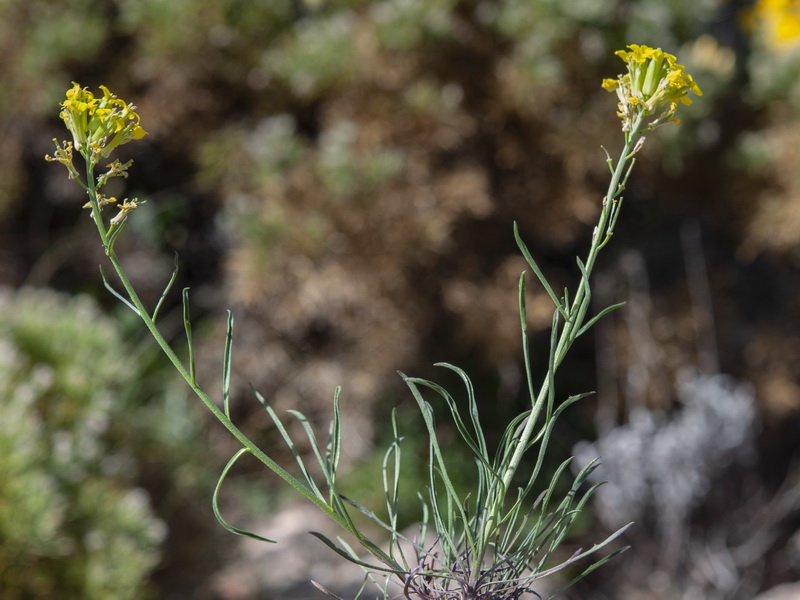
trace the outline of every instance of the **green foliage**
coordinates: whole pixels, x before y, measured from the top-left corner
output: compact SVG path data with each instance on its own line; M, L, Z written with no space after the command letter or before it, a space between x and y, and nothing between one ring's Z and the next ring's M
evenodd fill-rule
M111 434L115 420L131 421L131 406L125 395L139 374L125 351L126 346L117 327L86 297L71 298L45 290L23 289L13 295L6 293L2 299L4 319L0 325L0 392L3 398L3 418L0 422L0 561L0 587L4 598L135 599L147 596L146 579L158 560L164 527L150 509L147 494L127 480L134 462L130 450L114 443Z

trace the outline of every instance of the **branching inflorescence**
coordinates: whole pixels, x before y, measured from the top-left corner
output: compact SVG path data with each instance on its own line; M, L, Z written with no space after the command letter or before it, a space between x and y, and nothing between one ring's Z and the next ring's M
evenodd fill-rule
M172 364L215 417L238 439L242 446L223 470L213 496L213 509L220 523L231 532L265 541L273 541L229 525L221 515L217 503L220 487L236 460L250 453L329 516L362 547L359 553L343 538L333 539L311 532L338 554L364 568L366 574L360 597L369 581L378 585L383 597L425 600L511 600L540 596L535 590L537 581L573 565L612 543L627 526L593 546L565 557L558 550L596 486L580 492L598 462L593 460L578 473L565 495L555 492L570 461L562 463L546 486L541 480L545 456L555 422L566 408L590 394L582 394L557 401L555 375L575 340L589 330L604 315L622 305L617 303L590 316L590 277L600 251L612 238L621 207L622 194L646 133L667 122L675 122L679 104L691 104L688 94L702 95L698 86L673 55L647 46L632 45L616 54L626 63L626 72L601 84L606 90L617 92L624 144L617 161L606 155L611 177L587 256L575 260L581 278L574 293L556 294L514 226L514 235L521 252L554 304L546 376L536 382L531 369L527 330L525 272L520 276L518 295L524 358L530 406L508 424L497 448L488 448L471 380L465 372L451 364L439 364L461 378L465 400L458 401L445 389L432 381L401 375L416 401L429 438L429 480L426 494L412 489L421 502L423 517L418 534L410 537L398 529L401 491L400 473L402 438L395 416L392 421L394 438L382 461L386 509L379 514L341 493L337 479L342 431L339 410L339 388L334 393L332 422L323 446L302 413L289 411L303 428L323 477L314 477L281 419L261 395L255 393L295 458L300 472L296 477L265 454L232 422L229 407L233 320L229 312L220 401L216 401L197 384L187 290L183 290L183 310L188 350L188 365L181 360L156 326L159 309L176 279L174 272L155 308L145 308L128 277L113 247L129 215L141 202L107 197L100 190L113 177L126 177L131 162L112 161L98 177L94 168L119 146L145 136L134 106L123 102L102 85L102 98L75 84L68 91L60 114L72 136L72 142L56 143L55 155L46 159L62 163L87 193L89 208L105 252L124 289L117 292L102 274L107 288L139 316ZM440 445L432 406L426 398L429 394L446 404L454 425L475 459L475 486L464 494L454 486L449 463ZM388 543L370 538L355 524L354 512L362 515L387 533ZM573 582L611 558L618 550L583 568ZM524 457L532 457L530 473L520 482L518 471ZM74 150L84 159L86 176L82 178L73 162ZM116 205L117 215L106 219L102 212L107 205ZM318 588L333 597L339 597L318 584Z

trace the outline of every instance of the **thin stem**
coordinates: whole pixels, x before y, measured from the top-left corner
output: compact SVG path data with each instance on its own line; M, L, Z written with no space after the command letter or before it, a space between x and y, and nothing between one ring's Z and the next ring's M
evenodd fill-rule
M577 336L583 323L583 311L581 307L586 300L589 292L589 283L588 278L594 267L599 252L605 244L611 232L609 228L611 215L616 213L614 206L630 171L626 171L626 164L631 158L642 129L644 115L640 115L633 125L631 131L626 133L625 142L616 166L613 171L598 222L593 234L591 246L584 265L584 270L576 293L570 306L567 319L559 336L552 367L553 371L560 365ZM550 391L551 373L545 378L533 404L531 412L522 431L515 441L513 453L507 463L502 476L502 486L499 496L503 499L520 464L535 429L537 422ZM497 507L501 509L503 503L499 502Z
M101 214L98 198L96 183L94 175L94 166L88 157L84 156L86 167L86 175L87 181L85 186L83 186L86 190L90 200L91 210L90 214L94 222L100 236L104 250L108 255L108 250L110 246L107 230Z
M271 459L234 425L232 421L215 403L193 378L159 330L129 279L114 249L101 214L98 198L97 187L93 171L93 166L88 158L84 156L86 163L87 187L91 208L91 214L99 234L105 252L120 280L131 303L144 324L160 348L172 364L207 408L226 429L237 438L244 448L294 488L315 504L339 525L361 540L363 536L337 512L300 483L286 471Z
M540 416L551 393L551 386L555 373L583 326L590 288L589 279L600 251L609 240L619 213L618 197L623 190L633 164L633 159L626 171L626 166L635 153L645 115L641 115L634 123L631 131L625 133L625 142L616 165L612 170L612 174L596 228L593 233L590 249L583 267L577 291L566 312L559 310L566 318L553 351L551 367L532 403L531 412L517 438L510 443L503 461L505 465L500 482L494 482L486 500L487 514L479 526L474 552L477 565L481 564L489 545L493 530L501 520L507 492L531 440ZM529 358L526 335L523 330L523 348L525 363L529 366ZM546 439L543 439L540 454L545 451ZM550 410L548 410L545 427L551 418ZM523 325L525 328L525 319L522 313ZM557 319L552 326L557 328ZM566 294L564 305L566 309Z

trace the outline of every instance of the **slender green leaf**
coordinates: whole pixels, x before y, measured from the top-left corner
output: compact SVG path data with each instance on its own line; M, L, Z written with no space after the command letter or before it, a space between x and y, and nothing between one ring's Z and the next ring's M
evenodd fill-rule
M407 571L398 565L393 566L385 565L380 565L366 562L349 553L338 546L326 536L319 532L311 531L309 533L320 540L332 550L350 562L375 571L379 571L388 573L403 574ZM389 559L388 554L385 558Z
M456 402L446 389L431 381L422 379L415 379L416 383L431 389L444 399L449 408L455 425L460 434L474 455L486 469L493 472L498 479L500 475L493 471L491 465L482 431L478 427L475 432L476 436L468 429L460 414ZM477 409L473 406L475 402L470 383L467 377L468 387L468 392L471 396L470 401L470 410L476 412L472 417L474 424L477 420ZM446 363L436 363L436 366L444 366L458 373L461 370Z
M607 236L603 243L603 247L609 241L614 232L621 210L621 206L624 199L623 195L614 199L610 212L609 223L607 227Z
M569 316L565 307L559 300L538 265L533 258L530 252L520 236L516 222L514 224L514 237L519 248L526 260L553 302L555 306L562 315L565 321Z
M550 422L554 404L555 392L555 375L557 368L556 358L558 347L558 335L559 313L554 310L551 328L550 351L548 357L548 369L546 377L547 387L547 407L545 419L546 423Z
M371 581L378 589L382 589L384 593L384 598L388 598L388 590L392 575L400 575L401 578L406 575L406 570L400 573L382 572L382 576L384 580L383 585L380 585L375 577L376 573L367 568L362 565L358 565L364 572L364 580L355 597L353 600L358 600L366 587L368 581ZM346 541L339 537L337 537L340 546L354 557L358 559L358 554L350 546Z
M538 574L529 580L532 581L544 578L569 566L580 560L593 554L611 543L623 534L634 523L630 523L621 528L601 542L594 545L586 551L579 551L572 555L569 559L554 567ZM614 557L628 549L628 547L624 547L610 554L591 566L580 575L575 578L566 586L554 594L548 597L548 600L552 599L559 595L562 591L584 576Z
M307 483L309 491L319 500L327 503L323 494L322 494L313 478L308 471L302 457L277 414L258 391L253 390L256 397L265 409L278 430L281 436L294 457Z
M115 243L122 231L127 222L127 219L123 219L117 224L112 224L108 231L108 246L109 252L114 248Z
M325 465L323 466L323 470L328 478L330 505L336 492L336 476L338 469L341 451L341 431L340 408L340 399L341 387L337 386L334 392L334 397L333 418L329 427L328 441L326 447Z
M518 286L518 299L520 318L523 354L523 360L525 367L526 378L531 406L534 406L536 402L536 394L534 390L534 383L531 365L530 350L527 330L526 291L526 279L524 271L520 276ZM505 467L506 461L502 461Z
M585 333L601 318L607 314L622 307L627 303L621 302L609 306L604 309L597 314L588 321L579 331L576 336L577 338Z
M388 597L388 587L390 580L390 576L394 573L387 573L383 575L384 581L384 585L382 586L376 581L375 573L362 565L357 565L365 572L365 577L359 590L356 594L354 600L358 600L365 589L368 581L370 581L378 588L384 590L384 597ZM339 537L337 537L340 546L352 556L358 558L357 554L351 546L346 541Z
M190 373L191 385L196 386L196 368L192 338L189 308L189 287L184 288L182 293L183 313L183 318L188 346Z
M384 455L382 466L382 480L389 524L391 528L390 537L389 554L394 558L395 549L399 550L402 560L407 563L401 547L396 545L398 537L397 530L399 505L400 487L401 451L396 409L393 409L391 419L394 439Z
M410 378L401 373L401 376L409 387L418 405L428 431L431 454L431 465L436 465L436 469L445 487L448 504L448 517L452 524L452 519L459 518L465 525L468 521L463 509L463 503L455 489L448 474L446 464L438 442L438 438L432 410L429 405L423 398L416 384L426 384L425 380ZM475 542L469 529L465 529L470 549L474 551ZM435 474L431 471L431 487L435 485ZM432 502L436 500L432 497Z
M230 383L231 369L232 347L233 329L234 319L233 314L229 309L228 314L226 338L225 345L223 363L223 376L222 380L223 404L224 413L230 420L230 408L229 404L230 398Z
M332 482L332 474L328 472L327 463L323 457L321 452L314 432L308 420L303 413L292 409L286 411L296 418L300 423L305 433L311 447L312 451L316 458L329 484Z
M178 274L179 266L178 256L176 253L174 260L175 267L170 278L163 291L159 300L156 305L151 318L154 323L157 320L158 314L162 305L176 280Z
M524 494L527 495L533 487L542 467L546 449L549 444L549 440L557 420L563 411L573 404L581 399L593 394L593 392L589 392L571 396L561 403L555 410L552 416L542 429L539 435L534 438L532 444L541 438L539 450L534 469L524 490Z
M319 583L312 579L310 581L311 584L323 593L330 597L334 598L336 600L344 600L343 598L335 594Z
M125 305L129 308L136 314L139 316L141 316L138 310L130 301L125 298L114 289L109 282L105 272L102 266L100 266L100 271L104 286L107 290Z
M578 335L574 333L574 328L580 328L585 318L586 313L590 305L591 299L591 288L589 278L589 273L582 260L578 257L576 257L576 261L581 272L582 279L580 284L584 290L584 294L579 307L577 307L577 315L575 315L573 326L570 335L573 341Z
M598 568L602 566L620 554L630 549L630 546L626 546L608 554L608 555L593 563L579 574L572 579L569 583L562 587L555 593L549 596L548 595L548 600L552 600L561 595L564 591L589 574Z
M467 392L468 408L474 434L477 441L479 459L486 458L482 462L489 466L489 454L483 430L480 421L477 403L472 382L468 375L461 369L448 363L441 362L434 365L437 366L442 366L455 372L462 380L465 386Z
M607 150L604 146L601 146L606 156L606 162L613 177L614 173L613 160L611 156Z
M391 524L386 522L371 510L349 497L342 495L340 495L341 500L353 507L381 528L391 533L395 537L409 543L409 544L416 545L412 541L399 531Z
M230 470L238 459L245 454L249 453L248 449L242 448L228 461L221 474L215 487L212 498L212 504L213 512L217 520L225 529L234 534L251 538L260 541L271 543L276 543L276 541L269 539L248 531L237 528L227 522L222 516L218 506L219 494L222 484Z

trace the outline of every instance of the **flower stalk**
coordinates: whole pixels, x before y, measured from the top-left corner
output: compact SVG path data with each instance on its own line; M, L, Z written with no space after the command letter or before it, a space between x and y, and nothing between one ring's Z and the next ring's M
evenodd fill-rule
M659 49L634 44L616 53L627 66L627 72L614 79L605 79L601 86L608 91L616 91L620 101L617 115L622 121L624 144L616 164L607 156L611 177L585 262L578 261L581 277L576 294L570 303L568 296L557 300L536 264L531 265L550 294L556 306L553 328L556 328L560 317L564 319L564 324L557 338L549 371L536 395L528 372L529 388L531 392L532 408L519 433L513 436L501 480L495 493L498 508L502 506L513 479L537 429L541 414L552 395L555 372L564 359L575 340L587 329L585 323L590 297L589 280L599 253L612 237L623 199L622 194L635 162L635 156L641 149L645 140L644 134L667 122L680 123L675 115L679 104L690 105L689 91L699 96L703 92L674 56ZM488 520L482 539L487 539L489 529L501 520L499 514ZM526 326L523 320L523 341L527 364L528 356ZM529 262L534 261L518 238L522 250Z
M106 222L103 212L104 206L117 203L116 198L107 198L98 191L113 176L127 177L127 170L133 161L122 164L117 160L109 164L105 173L96 178L95 168L99 160L121 145L143 137L146 133L139 124L139 117L133 105L124 103L102 86L103 99L96 99L91 92L74 83L62 105L61 117L73 137L73 141L60 144L55 140L56 150L53 157L47 155L45 160L62 163L67 169L70 179L76 180L87 193L89 200L85 207L89 209L103 248L125 292L124 296L112 288L103 274L104 282L109 291L136 313L173 366L217 420L239 440L245 451L253 455L295 489L314 503L339 525L359 538L363 536L352 524L327 503L312 492L308 487L272 460L233 423L227 410L221 410L214 401L199 385L193 368L188 370L158 328L154 319L161 301L152 316L141 300L118 257L114 246L130 212L143 203L137 200L124 199L117 214ZM79 177L73 162L73 149L77 149L85 164L85 181ZM174 279L174 274L162 297L166 296ZM253 534L247 534L265 541L272 541Z

